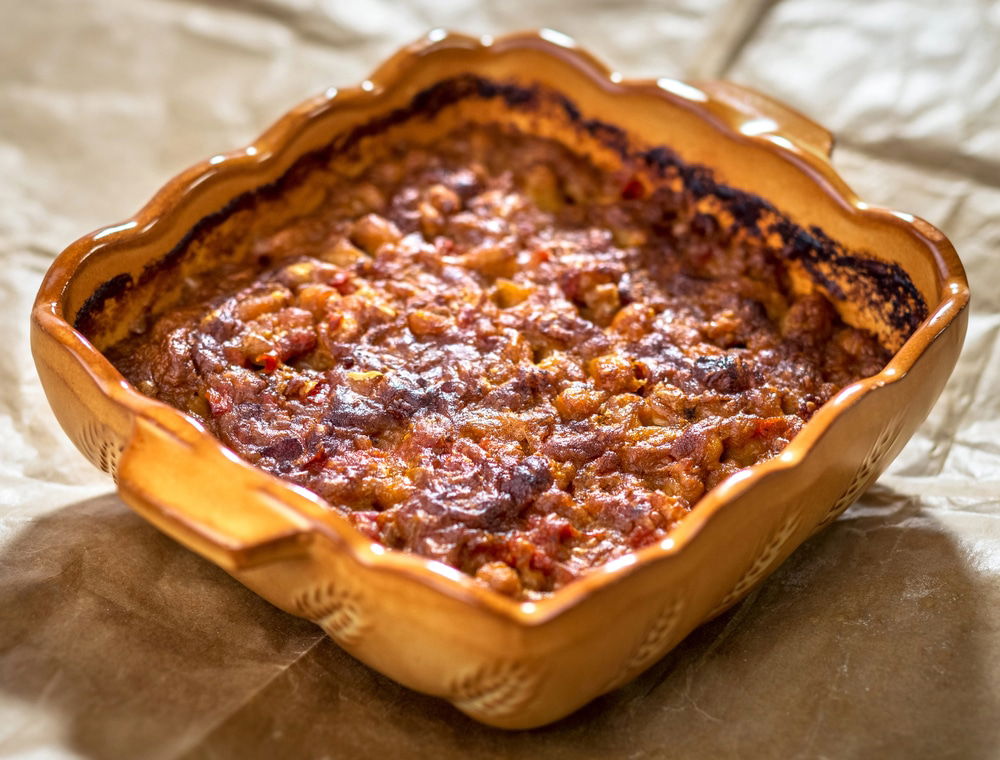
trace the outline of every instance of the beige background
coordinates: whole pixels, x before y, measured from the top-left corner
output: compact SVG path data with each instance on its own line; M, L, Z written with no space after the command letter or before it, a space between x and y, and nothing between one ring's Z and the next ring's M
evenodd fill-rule
M503 3L291 0L216 3L173 0L0 0L0 333L6 346L0 374L0 756L49 757L630 757L1000 757L1000 349L1000 292L996 262L1000 248L1000 4L982 1L790 0L779 2L587 2L512 0ZM806 544L740 607L698 631L636 682L548 729L509 735L477 726L437 700L413 694L352 660L310 625L271 607L128 512L105 479L77 454L52 418L35 378L27 343L27 317L35 288L53 256L80 233L127 217L169 176L199 159L248 141L288 107L327 86L355 83L396 47L438 24L482 34L548 24L569 33L628 75L723 76L770 92L838 131L836 163L864 199L922 215L949 233L967 265L975 294L963 361L931 418L876 487L829 529Z

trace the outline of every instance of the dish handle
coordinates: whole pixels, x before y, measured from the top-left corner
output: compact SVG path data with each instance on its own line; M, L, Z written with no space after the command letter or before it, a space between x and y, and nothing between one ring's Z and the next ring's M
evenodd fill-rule
M135 416L132 433L118 464L117 477L119 493L130 506L178 541L227 570L239 570L304 553L313 535L311 522L289 500L287 487L275 487L270 476L255 469L201 433L193 423L174 413L155 415L155 411ZM293 492L292 496L308 501L308 497ZM233 464L242 466L234 474ZM184 462L183 471L176 466Z

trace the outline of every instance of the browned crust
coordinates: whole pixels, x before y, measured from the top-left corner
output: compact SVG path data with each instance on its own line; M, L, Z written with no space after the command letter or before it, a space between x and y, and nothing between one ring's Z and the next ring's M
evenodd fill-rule
M897 333L900 345L928 315L928 307L904 268L864 251L847 250L816 226L806 229L788 219L765 199L717 181L711 168L685 162L669 147L640 148L633 146L625 131L613 124L584 116L576 105L564 95L541 87L494 81L468 73L437 83L416 94L408 104L337 137L324 147L303 155L280 179L237 196L224 207L200 220L166 255L145 267L137 280L124 273L101 284L85 301L73 319L73 326L85 335L93 334L105 305L150 282L153 278L179 261L192 242L220 225L236 211L253 208L259 200L276 197L303 181L310 171L355 146L362 139L379 134L396 125L415 118L431 118L447 107L469 99L502 100L509 109L531 112L539 110L543 104L557 104L569 122L620 155L623 160L641 162L663 177L676 172L686 189L696 200L712 196L737 225L756 235L777 235L782 239L785 258L800 263L813 280L834 300L863 303Z

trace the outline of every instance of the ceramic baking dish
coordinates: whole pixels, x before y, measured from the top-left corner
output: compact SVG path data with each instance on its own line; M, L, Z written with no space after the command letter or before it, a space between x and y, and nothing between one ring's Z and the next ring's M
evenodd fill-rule
M357 88L329 91L296 107L249 147L211 158L171 180L134 218L83 237L56 258L38 294L32 318L32 347L42 384L65 431L91 461L115 477L122 499L166 533L219 565L281 609L314 620L352 655L411 688L442 697L479 721L512 729L550 723L637 675L699 625L739 601L805 539L835 518L878 476L924 419L956 363L967 324L968 283L954 249L938 230L909 214L873 208L857 199L830 166L831 137L824 129L764 96L724 82L625 81L558 33L543 31L491 40L434 32L395 55ZM372 544L314 495L244 463L189 416L137 392L100 353L148 310L167 307L177 277L212 264L211 245L185 247L193 235L245 212L254 196L281 193L281 178L311 165L365 155L365 145L403 135L429 142L467 121L507 123L566 142L605 166L637 155L670 182L681 183L721 222L751 227L785 246L794 279L828 293L847 322L874 330L896 353L882 373L846 387L819 411L780 456L738 473L707 494L667 540L599 568L541 601L519 602L497 595L450 567Z

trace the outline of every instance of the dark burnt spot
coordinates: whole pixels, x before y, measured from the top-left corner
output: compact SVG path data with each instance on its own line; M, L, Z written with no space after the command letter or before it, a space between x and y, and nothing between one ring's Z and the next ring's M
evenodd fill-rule
M772 205L760 198L749 194L736 191L728 207L737 225L758 237L761 233L759 223L762 216L765 212L776 212Z
M498 83L478 77L472 77L476 82L478 93L485 99L501 97L510 108L529 106L536 102L539 92L536 87L525 87L510 83Z
M455 509L454 514L458 521L469 528L490 531L502 531L512 524L517 515L514 505L510 498L504 495L479 497L472 506L464 509Z
M497 480L496 491L488 492L475 499L464 509L457 513L461 522L470 527L494 531L501 531L510 529L522 512L530 506L538 496L547 490L554 482L546 460L539 456L530 456L525 459L503 474Z
M732 201L738 198L741 192L727 185L721 184L716 184L714 190L715 195L720 199L726 201Z
M717 234L721 228L718 221L714 216L704 213L695 214L690 223L690 228L691 232L703 238L707 238Z
M498 480L498 489L511 499L516 509L520 511L529 504L540 494L548 489L553 484L553 478L546 459L539 456L529 456L516 465Z
M415 413L432 405L433 401L432 395L425 392L420 392L407 388L402 388L385 397L384 402L387 413L397 420L401 421L411 418Z
M425 384L421 385L419 377L410 373L404 373L397 371L384 376L377 394L378 402L388 415L397 420L401 421L413 417L417 412L434 407L439 397L438 390Z
M574 122L579 122L582 118L582 114L576 105L568 98L562 95L557 95L556 98L559 105L563 110L569 121Z
M400 417L398 410L391 409L381 402L353 392L343 387L337 387L329 397L327 410L323 421L333 429L362 433L375 438L398 421Z
M303 452L302 443L297 438L289 437L280 440L268 446L261 451L261 455L265 457L269 457L279 461L290 461L300 456Z
M571 100L563 95L554 93L549 95L563 112L569 122L578 125L581 129L610 147L623 156L627 153L629 143L627 133L617 125L596 118L585 118L576 104Z
M686 188L696 199L700 199L715 193L717 187L710 169L699 165L681 165L679 169Z
M256 419L262 416L264 408L262 404L254 402L243 402L236 405L235 413L241 418L248 419Z
M694 363L694 373L706 386L719 393L733 394L747 390L752 384L752 378L743 361L737 357L726 355L698 357Z
M96 316L107 301L121 298L133 284L131 275L124 273L116 276L100 284L86 300L76 315L73 326L82 333L87 334L96 327L94 323Z
M380 123L382 129L405 120L415 115L419 115L425 118L432 118L445 108L461 100L472 98L487 99L502 98L508 107L513 108L530 106L537 97L537 88L524 87L511 83L499 82L471 75L463 75L436 83L415 95L410 104L394 111L375 121ZM344 142L351 143L350 139Z
M614 150L620 155L625 156L628 151L629 143L627 133L618 126L595 119L589 119L581 122L581 127L589 134Z
M671 168L677 168L681 165L681 161L673 151L663 146L659 146L640 152L639 157L649 166L657 170L661 175Z
M550 383L549 376L546 372L535 369L527 369L521 373L511 384L512 390L519 396L532 398L538 396L548 389Z

